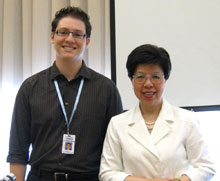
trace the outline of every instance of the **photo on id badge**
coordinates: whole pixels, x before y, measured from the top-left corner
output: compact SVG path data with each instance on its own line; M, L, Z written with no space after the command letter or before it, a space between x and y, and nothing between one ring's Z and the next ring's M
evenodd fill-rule
M62 151L63 154L74 154L74 149L75 139L75 135L70 135L64 134L63 138Z
M72 144L67 142L66 145L66 150L72 150Z

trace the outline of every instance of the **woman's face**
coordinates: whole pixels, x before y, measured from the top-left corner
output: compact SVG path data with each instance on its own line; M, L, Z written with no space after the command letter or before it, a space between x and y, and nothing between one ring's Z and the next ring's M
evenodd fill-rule
M164 91L166 80L165 80L163 71L159 65L158 65L139 64L141 65L138 65L135 71L134 76L132 79L132 83L136 97L138 98L140 102L140 106L143 108L151 108L149 109L160 107L162 103L162 95Z

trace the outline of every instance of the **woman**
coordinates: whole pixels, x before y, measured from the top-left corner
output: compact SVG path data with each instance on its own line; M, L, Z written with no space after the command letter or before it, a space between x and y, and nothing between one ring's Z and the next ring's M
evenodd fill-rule
M136 97L139 99L139 104L134 108L126 112L112 118L109 124L104 144L99 176L101 181L206 181L211 179L215 173L212 162L208 156L207 149L197 123L194 113L171 105L162 97L166 82L169 77L171 69L171 64L169 55L165 49L153 45L147 44L138 47L132 51L128 57L126 66L128 71L128 75L131 80Z

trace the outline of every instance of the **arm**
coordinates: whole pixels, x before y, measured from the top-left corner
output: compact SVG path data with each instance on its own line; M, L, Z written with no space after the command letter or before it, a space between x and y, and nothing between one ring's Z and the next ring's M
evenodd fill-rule
M10 172L14 174L16 177L16 181L24 181L26 169L26 165L22 164L12 163L10 163Z
M107 117L108 123L110 119L114 116L123 112L123 108L121 98L117 88L116 89L115 85L112 85L112 87L108 89L109 96L108 97L108 101L107 105L108 105Z
M117 181L124 181L124 179L130 175L123 172L122 157L122 152L119 138L114 128L112 121L110 121L107 131L104 143L103 150L101 158L101 162L99 176L100 180L104 181L108 181L112 180Z
M20 89L17 95L14 107L12 119L10 135L9 148L9 154L8 152L7 162L10 162L10 172L11 172L16 175L17 179L17 181L23 181L25 176L26 166L26 165L28 161L29 154L30 138L30 132L29 123L30 119L28 105L28 101L27 97L24 92L23 89Z
M209 180L214 176L215 172L214 165L210 157L209 158L208 148L200 131L200 129L197 121L194 120L190 126L189 133L186 140L185 145L188 158L193 167L193 169L186 172L187 173L182 173L188 175L191 180Z

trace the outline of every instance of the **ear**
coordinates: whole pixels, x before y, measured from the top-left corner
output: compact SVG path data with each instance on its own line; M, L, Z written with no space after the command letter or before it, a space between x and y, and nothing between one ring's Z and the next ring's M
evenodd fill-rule
M86 48L88 48L90 43L90 38L87 38L86 41Z
M132 78L130 78L130 80L132 84L132 88L134 89L134 79Z
M55 36L53 32L51 32L50 36L50 40L51 44L54 44L54 36Z

